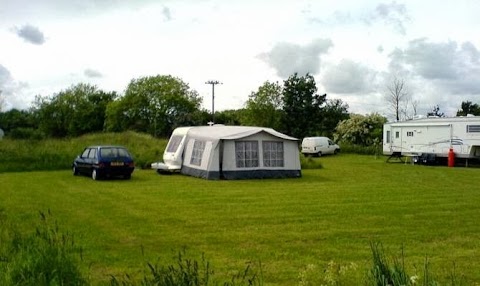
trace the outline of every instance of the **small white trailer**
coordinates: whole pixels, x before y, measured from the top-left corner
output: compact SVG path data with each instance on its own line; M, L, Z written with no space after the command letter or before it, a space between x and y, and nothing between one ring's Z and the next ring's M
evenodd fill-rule
M447 158L451 147L456 158L471 159L480 159L480 116L469 116L464 117L444 118L437 118L428 117L399 122L393 122L384 124L383 133L383 154L396 157L407 156L429 156L434 159L437 158Z

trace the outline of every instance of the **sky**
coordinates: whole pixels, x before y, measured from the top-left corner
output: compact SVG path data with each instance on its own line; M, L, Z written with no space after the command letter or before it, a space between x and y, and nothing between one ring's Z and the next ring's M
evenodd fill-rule
M203 109L212 110L212 87L206 81L215 80L222 83L215 86L215 111L243 108L251 93L267 81L281 83L295 73L302 76L308 73L314 76L319 94L327 93L327 99L340 99L349 106L349 112L361 114L379 113L391 118L392 112L385 97L395 78L403 80L410 102L416 106L417 114L425 114L437 105L445 115L454 117L463 100L480 104L480 1L474 0L410 0L406 1L328 0L174 0L0 0L0 87L4 110L29 108L36 95L50 96L79 83L89 83L105 91L116 91L122 95L131 80L146 76L167 75L178 77L199 93L203 101ZM413 115L413 105L406 106L407 113Z

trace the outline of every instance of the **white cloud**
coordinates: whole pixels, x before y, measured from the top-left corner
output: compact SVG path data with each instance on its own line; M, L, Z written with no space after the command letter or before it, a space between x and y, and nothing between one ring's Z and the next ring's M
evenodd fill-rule
M261 54L258 56L263 60L271 67L275 69L278 76L282 78L286 78L295 73L302 75L309 73L312 74L317 74L320 70L321 62L320 57L327 52L334 45L330 39L316 39L310 43L304 46L285 42L276 44L270 52Z
M19 82L15 81L10 72L7 68L0 64L0 89L3 102L3 106L0 107L7 109L14 108L24 109L28 107L28 99L22 96L24 89L28 88L28 84L23 82Z
M436 84L440 87L444 88L444 93L457 94L480 94L480 53L476 47L470 42L466 42L459 45L456 41L436 42L430 42L425 38L411 40L405 49L397 49L390 55L391 59L391 69L402 70L407 70L414 76L419 76L425 80Z
M344 94L362 94L369 93L375 90L376 86L376 72L364 65L344 58L338 65L331 66L324 71L321 82L327 93Z

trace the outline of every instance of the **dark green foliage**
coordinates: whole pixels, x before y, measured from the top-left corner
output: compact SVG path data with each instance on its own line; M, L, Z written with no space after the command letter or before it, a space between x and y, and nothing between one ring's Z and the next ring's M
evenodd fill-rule
M311 156L306 156L302 154L300 156L301 169L320 169L323 167L320 161L321 160L316 159Z
M341 153L346 154L352 154L373 155L381 155L382 153L382 145L380 144L372 144L367 146L351 144L349 143L341 143L340 145L341 149Z
M82 249L76 246L73 235L66 233L60 231L56 222L52 222L50 213L46 213L40 212L40 222L34 233L25 235L20 233L13 228L6 228L5 219L0 218L2 225L0 231L1 238L0 257L0 284L3 285L74 285L88 285L87 281L80 269L80 264L82 257Z
M314 77L310 73L300 78L296 73L284 81L283 98L283 105L284 115L283 124L284 132L292 136L299 138L303 138L307 136L314 135L320 129L323 115L321 108L326 99L326 94L320 95L317 94L317 89Z
M17 139L27 139L40 138L44 135L38 130L38 123L35 119L32 112L27 111L23 110L13 109L6 112L0 112L0 126L4 131L6 136L10 138Z
M236 125L241 125L240 123L240 119L244 110L240 109L238 110L226 110L218 112L215 112L215 124ZM205 122L200 124L205 125Z
M106 130L115 132L127 130L132 130L146 133L156 136L169 136L176 127L194 125L195 123L194 113L199 110L201 99L196 91L190 90L189 86L180 79L169 75L165 76L156 76L144 77L132 80L126 90L125 95L118 100L110 104L107 109L107 113Z
M469 101L465 101L465 102L462 101L461 105L461 109L457 111L457 116L465 116L469 114L476 115L476 116L480 115L480 106Z
M88 133L103 131L107 104L114 100L117 96L115 92L106 93L89 84L78 84L50 97L41 97L37 96L33 108L35 118L39 124L40 130L48 136L60 138L65 137L73 137Z
M245 111L243 114L241 121L243 125L269 127L278 130L282 130L283 106L283 100L282 87L278 82L272 83L267 81L263 85L259 87L257 91L251 93L246 103Z
M332 100L327 100L326 104L322 109L322 119L321 128L316 135L320 135L332 138L335 130L339 122L346 120L349 118L348 108L348 104L344 103L341 99L334 99Z

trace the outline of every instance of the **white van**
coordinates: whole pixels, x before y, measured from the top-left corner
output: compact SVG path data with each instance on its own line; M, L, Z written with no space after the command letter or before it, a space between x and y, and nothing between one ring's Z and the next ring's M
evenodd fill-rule
M340 147L336 144L330 139L326 137L305 137L302 142L302 153L305 155L312 155L321 156L327 154L336 154L340 151Z

